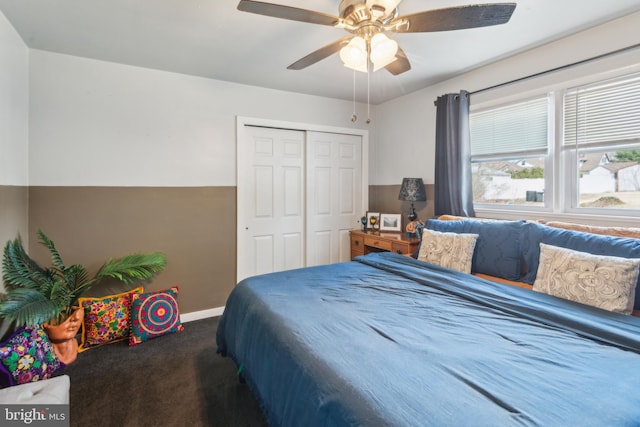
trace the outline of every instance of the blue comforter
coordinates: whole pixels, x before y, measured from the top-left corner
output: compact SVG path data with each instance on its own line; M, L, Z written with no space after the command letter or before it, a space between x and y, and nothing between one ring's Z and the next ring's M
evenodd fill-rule
M351 262L287 271L248 278L237 285L229 298L217 332L218 352L233 358L258 399L271 426L535 426L640 426L640 319L611 313L519 288L488 281L387 252L360 257Z

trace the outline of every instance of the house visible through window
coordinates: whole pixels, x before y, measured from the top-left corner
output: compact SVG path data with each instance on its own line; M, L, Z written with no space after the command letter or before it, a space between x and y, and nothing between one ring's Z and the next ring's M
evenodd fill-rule
M566 202L566 209L581 208L640 209L640 73L627 77L593 84L567 90L564 99L564 139L561 152L569 159L569 165L575 165L575 170L568 170L570 185L565 189L570 196Z
M471 110L470 120L474 202L475 206L515 206L519 209L546 210L600 214L640 214L640 73L625 77L547 93L538 98L520 101L488 109ZM549 131L555 122L562 126L561 132ZM553 191L559 191L559 197L553 197ZM558 96L561 102L552 102ZM555 170L559 173L544 173Z

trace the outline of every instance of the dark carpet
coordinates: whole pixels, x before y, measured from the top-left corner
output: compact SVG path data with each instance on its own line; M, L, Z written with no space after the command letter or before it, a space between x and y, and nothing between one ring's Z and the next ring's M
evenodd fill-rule
M132 347L124 341L91 349L79 354L77 360L68 366L64 373L70 376L70 426L90 427L141 426L267 426L255 398L247 385L239 383L234 362L216 353L215 335L219 317L184 323L185 331L157 338Z

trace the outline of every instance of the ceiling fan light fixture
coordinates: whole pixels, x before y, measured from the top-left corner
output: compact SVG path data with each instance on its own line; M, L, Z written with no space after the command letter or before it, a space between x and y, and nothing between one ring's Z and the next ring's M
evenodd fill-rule
M347 64L345 62L344 66L353 70L365 73L368 73L366 64L357 65L353 65Z
M294 70L300 70L318 62L340 51L340 56L345 66L365 73L384 67L393 75L398 75L411 70L411 65L406 54L394 41L382 39L381 47L371 47L371 37L382 32L407 33L422 33L468 29L505 24L509 21L516 7L516 3L472 4L465 6L456 6L400 15L398 7L402 0L340 0L337 16L321 12L259 0L240 0L237 9L244 12L343 29L357 37L346 36L316 50L286 68ZM344 46L348 39L350 46ZM356 49L356 42L360 44Z
M398 50L398 43L395 41L390 39L383 33L377 33L372 38L370 42L371 51L370 56L371 61L374 65L374 69L378 69L384 67L396 59L396 55Z
M366 72L367 68L367 49L365 40L361 36L356 36L349 41L349 43L340 50L340 57L345 66L356 70Z
M397 7L401 0L367 0L366 3L367 8L372 9L376 7L384 9L383 17L389 17Z

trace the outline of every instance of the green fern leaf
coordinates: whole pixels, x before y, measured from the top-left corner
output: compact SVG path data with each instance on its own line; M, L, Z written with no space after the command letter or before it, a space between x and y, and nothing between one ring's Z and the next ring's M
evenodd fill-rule
M19 288L12 291L7 299L4 299L0 305L0 316L10 322L15 320L17 325L29 324L39 324L49 320L58 316L60 311L57 305L36 290L24 288Z
M7 242L4 249L3 266L3 280L7 289L12 289L15 287L23 287L35 289L40 287L50 276L50 272L37 264L26 254L19 239Z
M40 239L40 243L49 249L52 259L52 264L61 271L65 269L65 266L60 255L55 246L54 242L46 236L42 230L38 229L38 235Z
M166 259L165 255L159 252L144 254L135 253L118 259L109 259L96 274L96 279L107 277L115 278L127 284L131 283L138 280L145 280L149 279L161 271L166 267Z

